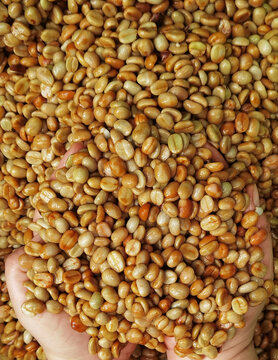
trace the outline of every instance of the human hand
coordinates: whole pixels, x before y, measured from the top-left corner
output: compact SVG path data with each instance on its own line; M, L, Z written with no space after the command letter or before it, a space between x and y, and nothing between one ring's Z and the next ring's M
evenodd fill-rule
M6 281L11 301L17 316L22 325L33 335L43 348L48 360L99 360L96 355L92 356L88 350L88 344L90 337L86 332L80 333L72 329L69 316L64 312L57 314L52 314L46 311L33 317L24 314L21 309L22 305L26 300L25 296L26 290L22 284L28 280L25 270L20 267L18 260L20 256L25 252L21 247L6 258L5 265L5 271ZM65 154L58 167L59 168L64 166L67 159L70 155L82 149L83 145L81 142L73 145L69 151ZM135 348L135 344L128 344L121 352L119 360L127 360ZM40 217L39 211L35 210L34 221ZM37 233L32 241L42 241ZM51 178L55 180L55 173Z
M257 357L253 343L254 332L257 320L265 305L264 303L257 306L249 307L248 312L244 315L245 323L245 327L237 330L233 339L229 340L222 346L219 355L215 358L218 360L230 360L234 359L239 360L255 360ZM268 234L266 240L259 245L263 250L264 254L264 258L262 262L267 266L267 273L263 280L273 279L273 257L272 242L269 223L264 213L259 218L257 225L258 229L265 229ZM254 210L260 206L258 190L255 184L246 186L246 191L250 198L250 203L246 211ZM181 360L182 358L177 355L174 350L176 343L174 338L166 337L165 342L168 348L167 355L168 360ZM205 146L212 151L213 157L214 160L224 162L225 166L228 167L223 157L215 148L210 145ZM203 357L203 360L209 360L209 357ZM189 357L184 357L185 360L189 359Z
M22 248L15 251L6 259L5 268L5 275L10 298L17 316L22 325L33 335L43 348L48 360L98 360L98 357L90 355L88 348L88 342L90 337L86 332L82 333L78 333L71 328L69 317L64 311L59 314L52 314L46 311L33 317L30 317L22 312L21 307L25 300L26 290L22 283L28 280L25 270L21 268L18 262L19 256L25 252ZM136 347L132 344L128 344L122 351L119 360L127 360Z

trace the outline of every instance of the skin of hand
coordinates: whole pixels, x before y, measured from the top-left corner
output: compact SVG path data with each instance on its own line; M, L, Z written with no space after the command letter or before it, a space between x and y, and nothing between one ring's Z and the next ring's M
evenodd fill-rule
M27 329L40 344L43 347L48 360L99 360L96 355L91 355L88 351L88 342L90 337L86 332L82 333L77 332L71 328L69 316L64 312L57 314L52 314L46 311L33 317L30 317L22 313L21 307L25 300L26 289L23 285L24 281L28 280L25 270L21 268L18 262L19 256L25 252L21 247L6 258L5 265L5 275L10 298L17 316L22 325ZM137 345L132 344L128 344L123 349L118 360L128 360ZM68 156L82 149L83 143L77 143L67 152L61 161L58 168L63 167ZM40 217L39 211L35 210L34 221ZM41 241L38 234L34 236L33 241ZM55 175L51 177L54 179Z
M265 304L264 303L258 306L252 307L251 306L244 316L246 324L244 328L240 329L237 329L235 337L227 342L223 345L219 354L216 358L216 360L230 360L234 359L239 360L256 360L257 358L253 342L254 330L259 316L263 309ZM264 252L264 257L263 262L267 267L267 273L264 280L273 279L273 255L272 242L269 223L264 213L259 218L257 226L260 229L265 229L268 234L266 240L262 243L260 245ZM258 190L256 185L251 184L246 187L246 191L250 198L250 203L246 211L254 210L260 206ZM176 343L174 337L166 337L165 342L167 346L167 356L168 360L189 360L188 357L181 358L173 351ZM206 147L212 151L214 161L219 161L224 162L226 168L227 168L227 164L222 155L210 144L206 144ZM209 357L204 357L203 360L209 360Z

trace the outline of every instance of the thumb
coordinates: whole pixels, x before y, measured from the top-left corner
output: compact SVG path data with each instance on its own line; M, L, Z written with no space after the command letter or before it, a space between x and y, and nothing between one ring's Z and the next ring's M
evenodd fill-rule
M5 274L6 282L9 293L9 295L15 311L19 318L20 322L24 321L23 314L21 310L21 306L25 300L25 296L26 290L22 284L28 280L26 273L19 265L18 260L19 256L24 253L23 247L17 250L16 250L10 255L6 258L5 263Z

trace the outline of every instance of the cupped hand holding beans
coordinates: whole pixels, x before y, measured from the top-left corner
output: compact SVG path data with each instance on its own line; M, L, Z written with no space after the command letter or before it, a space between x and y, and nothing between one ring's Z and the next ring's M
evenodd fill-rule
M245 211L245 213L257 211L260 214L256 225L259 231L251 238L250 242L253 247L253 253L254 259L249 261L249 272L251 269L251 277L246 273L241 275L248 278L244 285L235 289L237 297L228 299L229 304L226 308L226 319L222 322L228 326L216 331L214 326L201 327L196 332L195 341L203 341L203 347L200 351L203 360L214 358L218 360L253 360L257 359L253 340L255 328L259 317L266 304L267 297L272 295L273 289L273 255L272 242L269 223L266 216L262 212L260 206L260 201L257 186L253 184L246 187L246 192L249 196L250 200L249 206ZM190 332L189 337L185 339L178 340L172 337L166 337L165 340L167 347L167 360L196 359L192 354L192 345L194 340L190 338ZM237 315L244 315L244 323L229 333L230 323L239 316ZM224 159L219 152L214 149L209 143L205 146L212 151L214 160L222 161L227 165ZM249 291L249 304L241 295ZM256 273L256 268L260 273L261 267L261 263L265 265L263 274ZM216 350L222 347L218 354ZM231 278L229 284L233 284ZM226 283L228 285L229 278ZM263 262L256 262L259 260Z
M86 329L78 321L76 324L70 323L68 314L62 311L62 307L57 301L51 300L47 302L46 306L40 301L34 301L30 300L26 307L26 311L24 314L21 308L26 299L26 289L23 285L28 279L26 273L27 270L20 267L18 259L24 253L23 249L18 249L6 259L6 279L9 291L10 298L17 316L22 325L30 332L43 348L48 360L98 360L98 355L91 355L88 350L88 344L90 339L90 335L83 331ZM119 360L128 360L136 345L128 344L121 352ZM37 315L31 318L30 314Z
M28 285L27 269L30 268L24 260L24 251L22 247L9 255L5 262L5 271L7 284L11 301L15 312L20 322L41 345L43 348L48 360L98 360L98 355L91 355L88 348L88 343L92 348L94 344L90 343L90 335L85 332L86 328L78 319L70 320L68 314L63 311L63 307L59 302L52 299L44 288L37 287L35 290L37 297L26 302L26 289L30 289ZM84 148L82 143L75 143L61 160L57 169L64 167L69 156ZM119 360L127 360L135 348L135 344L129 344L121 347ZM42 217L37 209L34 215L34 222ZM41 241L39 234L36 234L32 241L40 243ZM55 171L51 177L55 180ZM45 303L40 301L44 299Z

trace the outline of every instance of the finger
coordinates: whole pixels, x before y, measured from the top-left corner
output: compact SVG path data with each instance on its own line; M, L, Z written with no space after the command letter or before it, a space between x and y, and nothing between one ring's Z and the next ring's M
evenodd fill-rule
M257 225L258 228L266 230L267 236L265 240L260 245L264 253L264 257L263 262L267 267L267 271L266 275L263 279L273 279L273 251L271 233L270 226L266 216L263 213L259 218ZM258 190L256 184L251 184L246 187L246 191L250 198L250 202L248 207L245 212L249 211L254 210L259 207L260 203Z
M176 344L175 338L173 337L171 337L165 336L165 344L167 347L167 349L171 349L174 348L174 347Z
M61 160L57 168L52 175L51 174L50 180L52 180L56 179L55 172L58 169L65 167L67 161L69 157L73 154L79 152L82 148L83 150L84 144L81 142L77 142L79 143L74 143L70 148L64 155Z
M207 142L204 146L206 148L210 150L212 154L212 160L220 162L224 164L224 168L228 168L228 164L222 154L212 145Z
M42 244L42 240L40 236L37 232L33 231L33 236L32 241L37 242L41 242ZM39 219L43 217L41 215L40 213L36 208L34 214L33 218L33 222L35 222Z
M264 253L264 258L262 262L266 265L267 269L266 276L265 274L264 280L271 279L273 279L274 276L273 271L273 254L272 239L268 221L265 215L265 214L261 215L258 224L258 228L267 230L267 236L265 240L260 245Z
M23 285L24 282L28 280L25 270L20 267L18 260L19 256L23 254L24 252L23 248L19 248L21 249L16 250L10 255L6 258L5 263L5 276L9 295L15 311L18 315L20 317L22 313L21 310L21 306L25 300L25 296L26 290ZM23 320L19 318L20 321Z
M40 218L42 218L42 217L40 213L36 208L35 210L33 218L34 223L35 222Z
M133 352L135 351L136 345L137 344L134 344L128 343L122 350L120 354L120 357L116 360L128 360Z
M260 206L259 195L257 187L255 184L250 184L246 186L246 192L249 196L250 201L249 205L245 211L246 212L253 210L257 210L255 209Z

